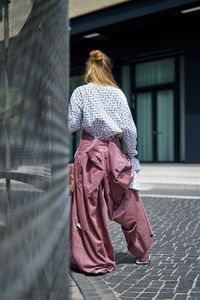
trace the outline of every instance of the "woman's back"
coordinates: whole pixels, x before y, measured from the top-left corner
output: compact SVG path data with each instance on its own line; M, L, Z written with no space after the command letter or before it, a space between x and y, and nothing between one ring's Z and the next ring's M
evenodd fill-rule
M81 86L75 90L72 96L71 101L77 105L77 107L69 117L76 119L76 121L81 121L80 127L86 131L93 136L100 139L111 139L115 135L123 132L124 122L125 124L126 120L122 119L124 110L128 104L124 94L119 88L110 86L106 86L90 83ZM70 127L71 131L77 130L77 128L71 128ZM81 114L80 115L79 110L81 110ZM131 120L127 120L128 123Z

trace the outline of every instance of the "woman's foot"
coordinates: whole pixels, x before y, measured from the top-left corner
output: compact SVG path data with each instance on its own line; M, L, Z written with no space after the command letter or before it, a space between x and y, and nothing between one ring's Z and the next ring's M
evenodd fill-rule
M136 264L141 265L145 265L149 263L150 261L150 256L149 251L146 251L142 256L136 259Z

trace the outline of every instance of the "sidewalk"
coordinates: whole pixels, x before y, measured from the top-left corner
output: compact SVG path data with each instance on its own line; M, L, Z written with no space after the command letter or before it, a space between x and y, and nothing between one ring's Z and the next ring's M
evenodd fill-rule
M162 182L162 176L169 180L164 182L162 188L156 184L156 175L150 167L145 165L142 169L141 175L147 178L151 172L151 185L140 177L140 181L144 188L141 192L142 200L144 204L154 231L153 246L151 253L152 257L151 263L146 266L139 266L135 264L135 258L127 252L124 237L118 224L109 222L109 229L116 255L116 269L111 273L100 276L88 276L73 272L71 274L74 280L80 289L82 294L86 300L108 300L121 299L126 300L141 299L151 299L155 300L159 299L184 300L200 300L200 234L200 190L198 180L194 183L193 179L200 177L200 166L192 166L178 165L183 169L165 168L165 172L160 172L160 182ZM177 176L177 186L174 177ZM174 176L167 176L172 173ZM79 298L71 298L75 300Z
M198 190L200 193L200 164L141 164L141 170L139 174L139 181L141 186L141 190L152 189L152 188L169 189L183 190L187 191L188 190Z

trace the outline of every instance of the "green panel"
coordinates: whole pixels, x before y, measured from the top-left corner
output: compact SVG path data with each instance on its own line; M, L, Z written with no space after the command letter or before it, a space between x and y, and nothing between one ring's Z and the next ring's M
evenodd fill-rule
M183 163L185 160L185 83L185 78L184 61L184 57L183 54L180 58L180 159Z
M74 75L76 76L71 76L70 79L70 94L72 94L73 90L79 86L83 84L83 75Z
M142 93L137 95L137 100L136 98L137 103L136 112L137 121L138 139L138 156L141 161L152 161L153 159L153 153L152 134L152 130L153 126L152 119L152 98L151 93Z
M175 62L174 58L169 58L167 59L159 60L142 63L136 65L136 87L143 87L161 84L170 83L175 81Z
M80 130L76 132L76 147L78 147L80 140L82 136L82 130Z
M130 107L131 103L131 69L130 65L124 65L123 67L122 65L121 76L122 74L121 79L122 77L121 83L122 89L125 94L127 98L127 100L129 104Z
M174 107L173 109L174 103L174 95L172 90L169 90L165 91L161 91L157 93L157 149L158 161L173 161L174 159Z

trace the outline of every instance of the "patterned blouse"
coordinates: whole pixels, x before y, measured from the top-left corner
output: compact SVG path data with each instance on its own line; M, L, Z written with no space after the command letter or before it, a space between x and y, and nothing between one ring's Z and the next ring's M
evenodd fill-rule
M75 89L71 96L68 111L68 128L70 132L74 132L80 129L83 129L95 138L105 140L110 140L117 134L122 133L122 141L125 152L131 157L134 170L134 178L129 187L133 189L139 190L139 186L137 180L137 175L140 169L140 163L136 157L137 153L136 149L137 141L137 132L127 100L124 94L119 88L88 83Z

